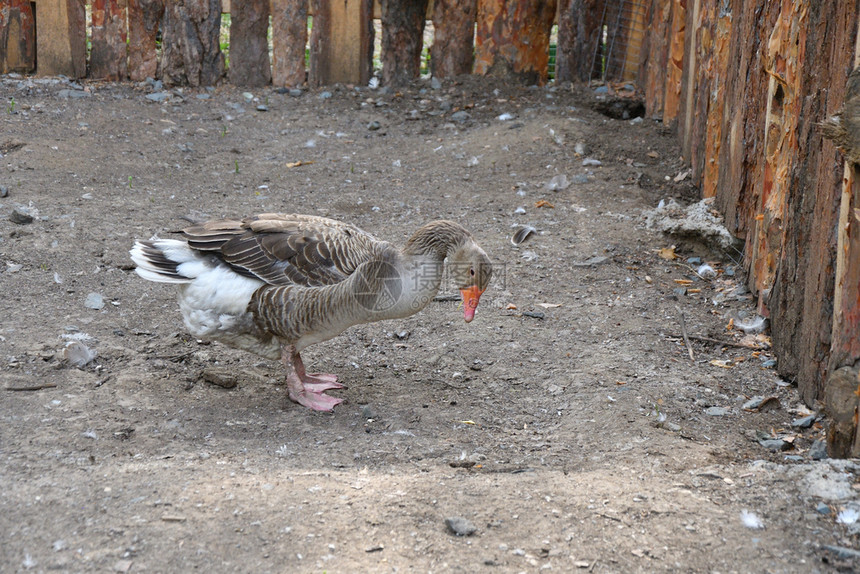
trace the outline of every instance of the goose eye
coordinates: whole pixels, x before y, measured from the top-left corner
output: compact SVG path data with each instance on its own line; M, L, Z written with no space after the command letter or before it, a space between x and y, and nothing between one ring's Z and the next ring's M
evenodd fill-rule
M470 268L470 276L475 276L475 273L474 268Z

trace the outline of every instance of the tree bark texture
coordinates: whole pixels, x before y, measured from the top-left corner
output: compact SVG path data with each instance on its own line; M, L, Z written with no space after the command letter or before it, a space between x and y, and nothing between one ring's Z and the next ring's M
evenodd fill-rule
M312 0L313 14L313 26L311 32L309 85L318 86L336 83L357 84L368 84L372 71L373 40L372 11L373 7L372 0L342 0L333 3L326 0Z
M29 0L6 0L6 4L0 7L0 74L15 72L29 73L35 70L36 58L36 31L34 15Z
M549 47L550 34L557 5L556 0L522 0L513 4L502 0L480 0L478 6L476 44L475 73L513 79L525 84L544 84L548 77Z
M382 30L382 83L388 86L404 86L416 79L420 72L420 63L428 0L381 0Z
M435 77L442 78L471 73L474 61L474 35L477 12L477 0L435 0L433 14L434 39L430 52L431 73Z
M205 86L214 85L220 80L224 70L224 57L220 50L219 40L221 16L221 0L165 0L165 8L163 28L163 44L162 77L169 84L187 84L193 86Z
M127 42L128 37L127 22L127 7L126 0L93 0L91 5L92 27L89 77L117 81L126 79L128 75L128 65Z
M303 85L306 79L306 62L305 53L308 40L308 2L304 0L272 0L273 55L272 81L275 86L284 87L297 87Z
M558 0L558 39L556 57L555 77L557 82L589 82L597 45L600 35L599 25L600 25L603 2L598 0Z
M157 37L160 24L164 15L164 0L128 0L128 71L130 80L138 82L158 76Z
M271 68L268 51L269 0L245 0L231 3L231 14L229 64L228 74L231 84L254 87L268 85L271 81Z
M666 73L670 37L669 28L671 20L673 0L651 0L645 22L648 30L640 54L640 62L638 78L638 83L644 94L644 100L647 116L654 119L663 119ZM561 43L561 22L559 28L559 43Z
M36 35L38 39L36 49L37 55L36 62L38 75L65 75L72 78L84 78L87 72L86 17L84 0L40 0L36 6Z

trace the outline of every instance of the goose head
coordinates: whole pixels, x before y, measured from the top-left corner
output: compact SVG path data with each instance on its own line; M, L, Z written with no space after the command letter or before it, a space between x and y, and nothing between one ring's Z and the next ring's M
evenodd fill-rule
M473 318L481 296L489 284L492 274L492 266L488 256L473 240L469 239L448 256L448 263L450 276L461 294L464 308L464 320L469 323Z

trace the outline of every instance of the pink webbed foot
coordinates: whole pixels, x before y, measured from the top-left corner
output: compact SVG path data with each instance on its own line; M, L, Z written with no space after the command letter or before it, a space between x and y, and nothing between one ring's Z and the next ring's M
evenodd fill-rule
M316 392L306 389L296 392L291 388L289 394L291 400L306 407L316 411L332 411L334 407L343 402L343 399L332 397L321 392Z
M337 382L337 375L322 373L309 373L301 378L305 389L316 393L320 393L326 390L346 388L343 384Z
M345 386L337 382L337 375L322 373L307 374L299 354L292 345L282 344L282 361L287 371L287 384L290 400L316 411L330 411L344 400L339 398L328 396L322 391L343 388Z

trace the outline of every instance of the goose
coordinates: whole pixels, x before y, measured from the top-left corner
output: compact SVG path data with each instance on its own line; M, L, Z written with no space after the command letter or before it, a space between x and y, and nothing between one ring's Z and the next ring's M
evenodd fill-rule
M192 224L181 232L184 239L154 239L136 242L130 252L138 276L153 282L179 285L179 307L187 330L197 338L212 340L283 363L287 373L286 382L290 400L315 411L330 411L344 400L324 394L326 390L344 388L335 374L306 372L300 354L307 346L333 338L353 325L407 317L421 311L438 293L444 274L443 262L447 259L449 277L461 292L465 322L472 322L480 298L491 280L492 268L489 258L470 233L458 223L445 220L432 221L419 228L400 249L348 223L313 215L266 213L240 219L224 219Z

